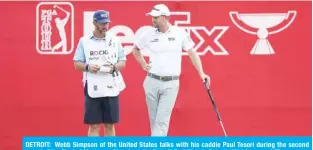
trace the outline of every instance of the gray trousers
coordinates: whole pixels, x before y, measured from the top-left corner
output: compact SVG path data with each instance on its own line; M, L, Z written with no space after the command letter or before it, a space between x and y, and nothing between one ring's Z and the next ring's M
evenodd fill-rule
M146 97L146 104L147 104L150 121L151 136L167 136L168 131L169 127L170 119L172 112L173 108L175 104L179 89L179 80L165 81L161 81L147 76L144 81L143 85Z

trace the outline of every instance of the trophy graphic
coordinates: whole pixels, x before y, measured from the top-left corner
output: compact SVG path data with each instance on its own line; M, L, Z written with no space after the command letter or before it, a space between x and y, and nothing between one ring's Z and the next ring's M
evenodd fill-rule
M296 16L296 11L288 11L288 13L255 13L239 14L239 13L235 11L231 11L229 14L232 21L238 28L250 34L256 34L259 38L250 52L251 55L267 55L274 54L275 52L267 38L268 36L269 35L277 33L282 31L292 24ZM237 19L241 21L246 25L251 27L252 28L258 29L257 32L244 28L238 24L234 18L235 15ZM290 21L278 29L274 29L274 30L269 32L269 28L274 28L280 24L281 24L285 21Z

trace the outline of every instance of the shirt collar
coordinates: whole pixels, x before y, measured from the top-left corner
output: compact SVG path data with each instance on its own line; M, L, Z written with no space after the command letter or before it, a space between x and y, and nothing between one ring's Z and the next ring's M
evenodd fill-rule
M91 39L96 40L100 40L105 41L107 36L106 34L106 36L102 38L98 38L96 37L92 34L88 37Z

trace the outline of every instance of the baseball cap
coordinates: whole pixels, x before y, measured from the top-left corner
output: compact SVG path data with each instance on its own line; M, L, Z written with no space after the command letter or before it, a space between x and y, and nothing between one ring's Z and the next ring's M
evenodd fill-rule
M157 4L159 5L155 5L152 9L151 12L147 13L146 12L146 16L151 16L155 17L163 15L166 16L170 16L170 12L167 6L163 4Z
M109 12L104 10L99 10L95 12L93 18L93 20L99 23L107 23L111 22L109 18Z

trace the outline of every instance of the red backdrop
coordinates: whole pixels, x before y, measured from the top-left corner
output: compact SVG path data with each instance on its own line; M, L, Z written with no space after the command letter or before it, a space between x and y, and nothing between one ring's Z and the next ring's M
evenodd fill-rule
M203 26L209 31L219 27L226 27L225 32L217 30L208 35L202 30L197 30L204 39L204 43L197 51L203 51L208 45L216 52L221 52L221 48L215 43L219 42L228 53L227 55L215 55L210 51L201 56L205 72L211 76L212 83L211 88L224 122L224 125L230 136L269 135L311 135L312 131L312 97L311 93L312 73L311 59L312 53L312 29L311 2L212 2L164 2L173 11L179 12L183 11L191 14L190 23L183 26ZM83 125L83 91L81 81L82 74L74 69L72 58L79 39L84 33L84 11L93 11L99 9L110 10L112 22L111 27L119 25L127 26L135 33L140 26L151 24L151 18L144 16L158 2L71 2L73 9L67 5L58 5L74 15L65 26L68 48L74 48L73 52L64 55L52 54L40 54L36 49L36 34L41 37L42 32L36 33L36 19L41 26L41 18L36 16L36 8L39 2L0 2L1 16L1 53L0 57L1 65L0 138L0 149L20 149L21 136L32 135L42 135L46 136L83 135L87 135L87 126ZM180 92L175 107L173 111L169 135L200 135L215 136L223 134L204 87L201 81L187 56L183 56ZM149 135L149 123L142 85L145 74L134 59L132 55L128 55L127 67L122 71L128 88L121 95L120 101L121 115L121 121L116 127L117 135ZM286 13L291 10L298 12L295 19L288 28L278 33L270 35L268 38L276 54L270 55L251 55L250 51L258 38L254 35L243 32L232 22L229 16L229 11L237 11L241 13ZM52 19L51 23L52 33L51 39L53 47L60 39ZM53 9L52 3L44 7L38 7L38 10L47 9ZM62 18L66 15L58 10L56 15ZM74 36L74 45L71 44L71 32ZM186 19L173 16L172 20ZM200 41L192 35L196 43ZM276 28L286 24L288 20ZM239 24L248 29L245 24ZM128 45L133 43L122 43ZM74 28L72 32L72 22Z

